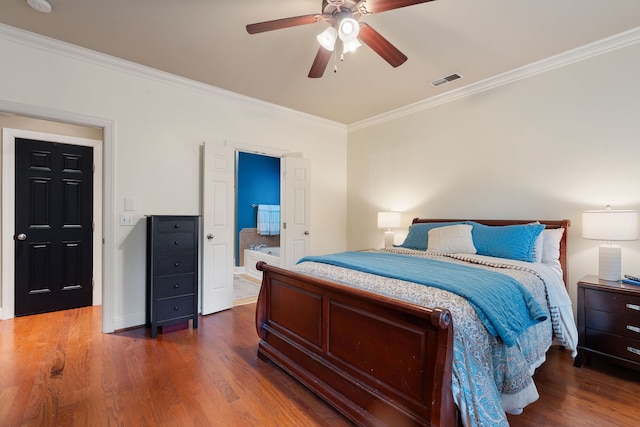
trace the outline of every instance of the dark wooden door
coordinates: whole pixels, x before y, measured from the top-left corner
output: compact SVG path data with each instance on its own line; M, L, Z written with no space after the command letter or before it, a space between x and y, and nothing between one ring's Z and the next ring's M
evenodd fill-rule
M92 305L93 236L93 147L88 147L16 138L15 215L15 315L20 316Z

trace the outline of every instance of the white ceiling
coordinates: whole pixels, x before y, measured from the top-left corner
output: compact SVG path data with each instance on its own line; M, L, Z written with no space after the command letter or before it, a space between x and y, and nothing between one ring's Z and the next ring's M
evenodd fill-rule
M333 72L333 58L321 79L309 79L307 75L318 49L315 36L328 26L323 22L251 35L245 29L245 24L320 12L322 0L49 0L54 10L48 15L28 7L26 0L0 0L0 22L197 81L341 123L350 124L456 89L640 26L640 0L439 0L363 17L359 20L370 25L410 58L403 65L394 69L365 45L339 63L337 73ZM464 78L434 89L428 82L458 72Z

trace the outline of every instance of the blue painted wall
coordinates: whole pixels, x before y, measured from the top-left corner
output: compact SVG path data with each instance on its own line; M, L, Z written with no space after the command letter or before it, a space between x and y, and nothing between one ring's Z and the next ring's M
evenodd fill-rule
M244 228L255 228L257 224L257 210L251 204L280 204L280 158L271 157L262 155L240 152L237 161L237 184L236 213L237 217L236 240L236 263L239 263L239 232Z

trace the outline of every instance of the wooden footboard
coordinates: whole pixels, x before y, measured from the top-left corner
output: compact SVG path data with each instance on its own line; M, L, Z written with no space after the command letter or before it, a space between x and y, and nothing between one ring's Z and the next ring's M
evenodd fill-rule
M262 360L274 362L358 425L412 426L417 425L454 426L458 424L456 407L452 399L451 384L453 333L450 313L447 309L421 307L286 270L259 262L257 268L263 272L263 280L256 311L256 327L260 339L258 354Z

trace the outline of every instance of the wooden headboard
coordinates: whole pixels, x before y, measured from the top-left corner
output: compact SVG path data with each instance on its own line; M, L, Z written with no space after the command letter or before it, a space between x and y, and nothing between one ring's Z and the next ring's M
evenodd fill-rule
M468 219L468 221L473 221L482 224L492 226L500 226L509 225L528 224L537 221L540 223L545 225L547 229L564 228L565 231L560 242L560 256L559 260L563 271L563 279L566 287L568 279L567 256L566 248L567 236L567 230L571 223L569 219L559 220L504 220L482 219ZM455 222L466 221L459 219L432 219L414 218L411 224L420 223L445 222Z

